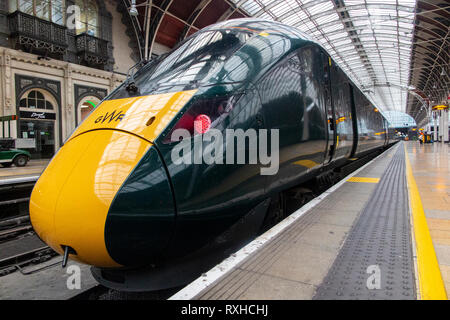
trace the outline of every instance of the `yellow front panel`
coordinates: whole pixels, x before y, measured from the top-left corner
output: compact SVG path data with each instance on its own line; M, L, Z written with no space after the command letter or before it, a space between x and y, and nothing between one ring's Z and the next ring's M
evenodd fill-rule
M62 253L60 245L67 245L75 249L78 255L70 257L82 262L101 267L113 267L118 265L108 254L104 241L105 223L110 206L117 192L125 180L151 146L148 142L133 135L115 130L92 131L70 140L57 154L50 165L40 178L32 194L30 210L33 225L39 235L44 235L43 239L57 251Z
M151 142L155 140L184 105L190 100L197 90L179 92L137 97L112 100L107 100L100 104L72 135L72 138L84 132L92 130L109 128L126 131L137 135ZM155 117L154 121L149 125L149 120L153 117Z
M85 144L77 143L69 143L59 150L40 177L34 187L30 200L30 219L35 230L40 238L53 248L58 248L59 244L54 242L54 213L59 193L76 164L92 143L92 140L87 140Z

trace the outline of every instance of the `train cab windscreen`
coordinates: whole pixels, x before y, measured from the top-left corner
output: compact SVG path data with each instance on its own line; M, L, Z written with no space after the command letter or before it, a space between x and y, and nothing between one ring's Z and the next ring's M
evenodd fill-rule
M252 33L236 29L223 29L219 30L200 32L184 41L170 52L155 59L148 63L143 67L132 77L137 89L136 95L146 95L157 92L166 92L175 86L180 90L189 90L195 88L209 80L213 80L217 81L219 79L212 79L232 55L243 46L252 35ZM116 99L130 96L131 95L126 88L127 82L131 79L128 79L120 89L113 93L110 99Z

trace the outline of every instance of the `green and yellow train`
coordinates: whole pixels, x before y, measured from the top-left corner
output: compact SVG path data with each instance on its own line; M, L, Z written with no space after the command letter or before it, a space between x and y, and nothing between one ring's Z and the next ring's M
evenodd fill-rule
M67 252L72 259L94 266L93 273L97 280L106 286L128 290L160 289L182 284L198 275L217 252L224 254L237 243L242 243L254 237L273 216L273 209L280 194L348 163L353 159L390 144L386 120L320 45L296 29L279 23L253 19L236 19L209 26L186 39L169 53L146 64L104 100L76 130L52 160L34 187L30 203L30 213L32 224L40 238L61 254ZM172 156L174 148L182 142L172 136L173 130L182 128L196 135L190 141L212 129L224 132L229 129L258 132L262 129L279 131L279 168L275 175L261 175L263 164L253 163L175 164ZM248 154L257 146L235 144L235 148L241 148ZM195 127L198 119L202 120L200 129Z

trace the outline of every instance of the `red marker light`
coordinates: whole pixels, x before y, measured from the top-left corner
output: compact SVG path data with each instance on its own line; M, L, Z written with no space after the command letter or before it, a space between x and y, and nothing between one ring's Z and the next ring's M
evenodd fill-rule
M203 134L207 132L210 129L211 125L211 121L210 117L204 114L201 114L197 116L194 121L194 129L196 133Z

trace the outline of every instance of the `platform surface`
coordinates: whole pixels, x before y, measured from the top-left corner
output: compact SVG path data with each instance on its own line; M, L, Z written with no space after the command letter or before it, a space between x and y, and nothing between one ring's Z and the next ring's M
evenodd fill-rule
M175 295L170 299L394 299L420 299L415 252L414 230L410 213L408 186L405 170L405 154L408 153L421 195L427 193L423 200L431 233L439 261L442 276L448 288L449 264L449 193L450 181L449 172L448 146L419 145L419 142L402 142L394 146L366 165L314 200L310 207L293 214L293 222L283 221L280 225L286 222L286 227L276 227L283 230L274 236L265 234L208 272ZM250 247L258 242L264 243L254 250ZM379 284L374 276L380 275ZM438 189L438 193L429 190Z

